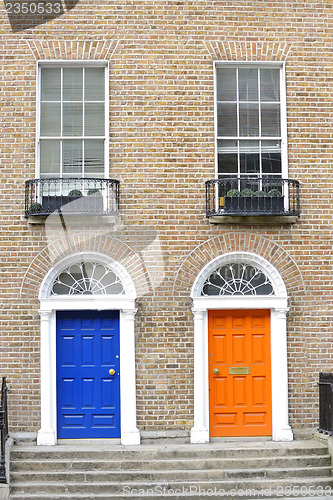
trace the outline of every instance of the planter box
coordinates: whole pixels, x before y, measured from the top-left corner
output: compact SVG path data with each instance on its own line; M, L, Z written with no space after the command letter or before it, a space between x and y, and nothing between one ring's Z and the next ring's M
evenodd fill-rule
M45 212L48 212L52 213L54 211L58 210L69 203L79 199L81 198L77 196L43 196L42 199L42 205Z
M240 213L245 214L249 213L270 214L284 214L284 197L280 196L274 197L265 196L261 197L251 197L235 196L233 197L225 197L225 204L224 208L226 212L238 214Z
M51 196L47 197L43 196L42 201L42 205L45 212L51 213L62 208L64 212L73 213L103 213L103 200L102 196L96 196L92 195L90 196Z

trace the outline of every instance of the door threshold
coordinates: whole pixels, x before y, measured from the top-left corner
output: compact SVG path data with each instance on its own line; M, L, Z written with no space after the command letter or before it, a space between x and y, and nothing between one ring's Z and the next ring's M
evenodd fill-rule
M121 444L121 439L119 438L89 438L83 439L85 438L81 438L79 439L58 439L57 442L58 445L82 446L89 445L110 445Z
M210 442L214 443L214 442L218 443L219 442L233 441L237 442L242 441L252 442L255 441L272 441L272 436L233 436L231 437L212 437L210 438Z

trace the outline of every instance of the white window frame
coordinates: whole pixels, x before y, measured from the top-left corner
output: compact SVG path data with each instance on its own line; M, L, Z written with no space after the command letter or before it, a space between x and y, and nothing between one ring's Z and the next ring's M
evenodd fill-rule
M84 60L76 61L62 60L52 61L49 60L45 61L37 61L37 74L36 97L36 145L35 149L36 153L35 170L35 177L40 179L40 121L41 99L41 68L46 67L94 67L105 67L105 95L104 99L105 105L104 130L105 130L104 151L104 178L109 178L109 62L104 60L92 61Z
M249 68L260 68L267 69L269 68L280 69L280 102L281 124L281 179L288 179L288 154L287 131L287 117L286 94L286 71L284 62L260 62L256 61L252 62L244 61L214 61L214 117L215 139L215 165L216 179L223 178L223 175L219 177L218 168L218 148L217 144L219 139L218 132L217 98L217 69L222 67ZM243 174L244 178L247 175Z

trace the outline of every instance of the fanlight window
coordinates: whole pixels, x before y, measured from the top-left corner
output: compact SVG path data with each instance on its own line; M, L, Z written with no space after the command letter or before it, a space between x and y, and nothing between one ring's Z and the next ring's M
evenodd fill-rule
M94 262L81 262L68 267L58 275L53 284L51 295L87 295L100 294L104 295L109 294L120 295L125 293L122 282L116 273L106 265Z
M256 295L275 295L273 287L271 282L263 272L254 266L242 263L233 263L221 266L214 271L206 280L203 286L201 294L202 296L247 295L255 296Z

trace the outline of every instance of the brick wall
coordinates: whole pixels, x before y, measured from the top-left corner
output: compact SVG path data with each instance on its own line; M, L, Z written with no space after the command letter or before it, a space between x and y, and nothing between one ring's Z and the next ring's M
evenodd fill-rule
M299 432L317 426L317 372L332 370L332 220L330 163L332 155L332 61L331 39L333 6L327 2L197 1L118 1L99 2L82 0L64 15L26 30L12 29L3 4L0 8L2 23L0 30L0 77L1 253L1 374L8 376L11 429L37 431L39 424L39 335L38 290L47 269L68 252L59 233L50 237L45 226L30 226L24 216L24 181L35 177L36 66L37 60L106 59L110 61L110 176L121 181L121 224L116 228L94 228L94 239L86 227L75 228L78 249L102 248L116 258L124 244L133 257L131 272L140 295L136 320L138 410L138 425L141 430L190 429L193 424L193 322L189 291L200 268L224 249L251 248L272 263L285 279L291 306L288 322L288 358L290 378L290 423ZM214 60L286 61L287 92L289 177L301 181L301 219L294 225L273 226L211 225L205 217L204 181L215 177L213 67ZM158 256L144 242L158 237ZM145 266L134 260L145 253Z

